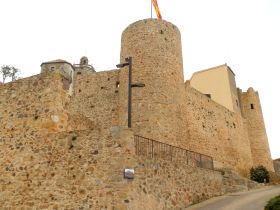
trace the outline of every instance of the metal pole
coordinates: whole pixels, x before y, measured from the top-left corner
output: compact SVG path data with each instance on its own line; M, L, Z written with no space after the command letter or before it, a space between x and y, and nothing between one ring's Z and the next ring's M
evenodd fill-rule
M131 106L132 98L131 86L132 74L132 57L128 57L128 61L127 62L129 63L128 76L128 128L131 128L131 118L132 104Z

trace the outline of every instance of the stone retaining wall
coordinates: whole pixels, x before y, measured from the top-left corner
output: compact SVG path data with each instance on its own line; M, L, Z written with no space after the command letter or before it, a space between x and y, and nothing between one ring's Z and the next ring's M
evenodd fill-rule
M129 167L133 164L131 156L134 148L133 141L133 136L130 130L122 130L117 127L110 130L104 130L100 132L82 131L57 133L46 135L40 135L32 136L24 134L13 138L0 137L0 203L1 209L27 209L114 209L125 209L127 197L126 190L131 185L123 176L123 168Z
M140 210L167 210L184 209L192 204L197 203L215 196L218 196L222 194L222 177L221 172L188 166L179 162L174 162L163 160L152 160L139 156L137 159L137 167L135 167L135 178L132 182L133 186L130 190L129 195L134 199L128 206L131 210L135 209Z
M45 135L24 133L13 138L5 137L0 137L0 205L2 209L105 209L179 209L200 201L221 194L222 178L219 172L186 166L180 163L160 160L150 160L143 157L135 156L133 134L130 130L122 129L118 127L97 131L77 131L54 133ZM136 177L132 180L124 179L123 172L125 168L134 168Z

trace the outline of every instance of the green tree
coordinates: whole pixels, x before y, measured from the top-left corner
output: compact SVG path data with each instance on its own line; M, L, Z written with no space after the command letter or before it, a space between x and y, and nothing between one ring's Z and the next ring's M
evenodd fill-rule
M10 76L12 80L13 81L18 79L20 77L18 76L20 72L19 69L16 68L12 66L11 69Z
M18 80L18 76L20 72L20 70L12 66L4 65L3 65L0 70L0 74L2 74L2 80L4 84L7 78L11 78L12 81L16 80L17 78Z
M254 168L252 167L250 170L250 174L251 180L261 183L268 183L269 181L269 173L268 171L264 166L260 165Z
M3 65L0 70L0 72L2 75L2 80L4 84L6 79L8 76L9 78L9 76L11 72L11 68L7 65Z

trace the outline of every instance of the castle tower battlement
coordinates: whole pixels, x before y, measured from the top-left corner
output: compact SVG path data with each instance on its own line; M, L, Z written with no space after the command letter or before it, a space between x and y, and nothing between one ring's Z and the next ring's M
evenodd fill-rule
M181 101L184 89L183 76L183 67L181 41L181 37L180 32L176 26L169 22L155 19L145 19L134 23L128 26L122 34L121 51L120 61L124 62L126 57L131 56L133 60L132 69L132 82L138 82L145 83L145 87L140 89L136 88L133 89L132 125L134 132L139 133L141 127L141 134L149 136L156 139L162 139L172 143L176 138L176 133L178 133L178 119L176 112ZM120 76L120 123L125 125L127 118L127 68L121 69Z

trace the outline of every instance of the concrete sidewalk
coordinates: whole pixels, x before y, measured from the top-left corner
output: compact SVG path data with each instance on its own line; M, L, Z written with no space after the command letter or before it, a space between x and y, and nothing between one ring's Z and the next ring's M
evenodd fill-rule
M235 193L222 196L213 198L198 204L192 206L186 209L189 210L263 210L267 202L268 201L272 198L278 195L280 195L280 185L276 185L278 186L269 186L261 188L262 189L253 190L245 192Z

